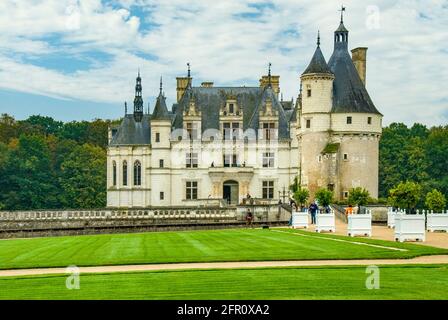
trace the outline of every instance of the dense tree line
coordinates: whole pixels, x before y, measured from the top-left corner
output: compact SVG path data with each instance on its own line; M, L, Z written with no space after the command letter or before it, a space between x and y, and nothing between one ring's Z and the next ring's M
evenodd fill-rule
M448 125L429 128L421 124L416 123L410 128L401 123L393 123L384 129L380 143L379 190L380 197L388 198L390 195L389 191L393 189L401 182L410 181L418 184L421 189L419 192L422 196L418 200L417 207L425 207L425 202L424 195L436 188L448 199Z
M0 118L0 209L24 210L28 209L85 208L97 208L104 207L106 203L106 152L109 121L100 120L62 123L49 117L37 116L32 116L22 121L16 121L13 117L3 114Z
M0 118L0 209L10 209L15 210L30 209L77 208L97 208L104 207L106 203L106 163L107 131L111 121L97 120L91 121L75 121L64 123L44 116L32 116L21 122L3 113ZM379 195L382 199L390 196L389 191L401 182L412 181L419 184L423 195L436 188L448 199L448 126L442 126L429 128L420 124L415 124L410 128L400 123L394 123L384 129L380 145ZM423 207L425 200L423 196L420 201ZM296 194L299 199L308 196Z

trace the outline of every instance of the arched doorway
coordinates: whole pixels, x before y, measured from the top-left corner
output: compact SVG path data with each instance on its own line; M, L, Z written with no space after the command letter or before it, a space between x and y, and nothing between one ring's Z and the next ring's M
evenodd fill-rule
M223 183L223 199L229 204L233 205L237 205L238 204L239 192L239 185L237 181L232 180L228 180Z

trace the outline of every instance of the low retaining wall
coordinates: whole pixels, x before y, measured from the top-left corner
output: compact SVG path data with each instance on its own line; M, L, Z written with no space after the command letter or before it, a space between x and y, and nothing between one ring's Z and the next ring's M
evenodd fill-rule
M51 236L108 233L117 233L200 229L214 229L240 227L246 224L245 220L247 207L231 207L227 208L169 208L136 209L128 210L111 209L97 210L75 210L27 211L18 211L0 212L0 238ZM254 216L254 224L283 225L290 220L290 212L278 206L250 206Z

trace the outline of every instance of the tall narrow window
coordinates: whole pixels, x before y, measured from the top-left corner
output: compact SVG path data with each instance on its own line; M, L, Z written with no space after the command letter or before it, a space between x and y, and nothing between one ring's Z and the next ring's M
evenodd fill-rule
M113 170L113 174L112 172L113 178L113 186L116 186L117 182L117 168L116 163L114 160L112 166Z
M232 114L234 113L234 105L235 104L231 103L229 105L229 113Z
M223 166L226 167L237 167L238 165L238 155L236 154L224 154L223 157Z
M164 192L160 192L160 200L164 200Z
M140 161L136 160L134 164L134 185L136 186L140 186L141 184L141 165Z
M125 161L123 161L122 169L123 173L122 176L123 180L122 183L123 181L123 186L127 186L128 184L128 169L127 162Z
M264 137L266 140L270 140L275 138L274 135L275 123L263 123L263 133Z
M189 121L186 125L186 127L189 137L190 140L194 140L197 139L197 124L190 122Z
M370 125L372 122L372 117L368 117L367 119L367 123Z
M274 181L263 181L262 184L262 197L265 199L273 199L274 197Z
M189 200L194 200L198 198L198 182L196 181L187 181L186 184L186 199Z
M306 128L310 128L311 126L311 121L312 120L308 119L306 121Z
M159 161L159 166L160 168L164 168L164 161L165 160L161 159Z
M307 89L307 97L311 97L311 89Z
M160 133L157 132L156 135L155 139L156 141L154 142L160 142Z

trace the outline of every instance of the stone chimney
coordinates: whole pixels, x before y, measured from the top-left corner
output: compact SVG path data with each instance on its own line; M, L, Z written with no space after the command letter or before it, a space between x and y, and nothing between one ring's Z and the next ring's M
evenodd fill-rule
M352 60L362 81L365 87L366 81L366 61L367 47L359 47L352 50L351 49L352 55Z
M271 75L271 83L273 91L276 93L278 99L278 97L280 92L279 81L280 76ZM260 87L264 88L264 87L268 86L269 82L269 77L268 75L264 75L259 81L260 83Z
M179 102L183 95L188 85L189 81L192 81L192 78L186 77L178 77L176 78L177 82L177 89L176 87L177 95L177 102Z
M212 88L214 84L213 82L202 82L201 85L201 87L208 88Z

